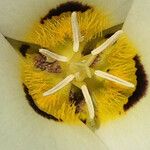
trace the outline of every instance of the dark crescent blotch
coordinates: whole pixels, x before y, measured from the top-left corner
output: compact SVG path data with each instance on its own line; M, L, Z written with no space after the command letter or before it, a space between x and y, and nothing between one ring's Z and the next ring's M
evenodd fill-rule
M44 24L44 21L48 19L50 19L54 16L58 16L63 13L66 12L71 12L75 11L80 12L78 11L83 12L84 12L88 10L89 9L91 9L91 7L87 5L83 5L82 3L75 1L77 2L71 1L69 2L68 2L61 4L55 8L50 10L47 15L42 18L41 17L40 23L43 24Z
M137 78L137 84L136 89L133 93L132 96L129 97L128 102L124 105L124 109L125 111L127 110L136 104L140 99L146 95L146 92L148 87L148 83L147 76L145 72L144 67L141 62L139 56L136 55L134 58L135 63L135 67L137 68L136 74Z
M77 11L84 12L88 10L89 9L91 9L91 7L87 5L83 5L83 4L79 2L75 2L72 1L68 2L61 4L55 8L50 10L47 15L45 15L42 19L41 17L40 23L43 24L44 24L44 21L48 19L50 19L54 16L58 16L65 12L70 12ZM22 45L19 50L23 57L24 56L25 58L27 51L27 50L31 47L28 45Z
M23 85L24 91L26 95L26 100L27 98L28 102L32 108L33 108L35 112L44 117L48 119L53 119L55 121L63 121L59 119L58 119L55 117L39 109L34 102L33 98L32 97L29 93L29 91L26 85L24 83Z

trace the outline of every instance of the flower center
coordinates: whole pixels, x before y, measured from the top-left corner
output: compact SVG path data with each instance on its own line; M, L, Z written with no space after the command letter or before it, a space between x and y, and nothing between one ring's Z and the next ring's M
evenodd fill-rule
M117 31L117 32L108 39L101 45L95 49L91 51L91 54L84 56L81 55L80 48L80 43L83 39L85 37L82 37L80 31L77 19L77 15L74 11L71 15L71 21L73 37L73 49L74 53L72 58L70 59L64 56L51 52L48 50L44 49L40 49L39 52L43 54L48 58L50 57L59 61L67 63L69 67L67 71L67 76L60 82L52 88L44 93L43 92L43 96L47 96L53 94L67 85L72 82L72 84L73 84L81 89L85 99L89 113L89 120L93 122L95 115L94 101L91 96L85 81L83 81L87 78L91 78L93 75L112 81L118 83L131 88L134 88L134 84L131 83L112 75L107 73L100 70L93 70L93 72L91 67L90 69L90 66L94 61L98 54L99 54L103 51L108 47L112 45L117 41L119 37L123 32L122 30Z
M75 78L78 83L78 81L80 82L84 81L85 78L90 78L92 77L92 73L90 68L87 63L87 59L81 57L79 60L75 61L73 60L75 60L74 57L70 60L69 69L69 73L71 74L75 74Z

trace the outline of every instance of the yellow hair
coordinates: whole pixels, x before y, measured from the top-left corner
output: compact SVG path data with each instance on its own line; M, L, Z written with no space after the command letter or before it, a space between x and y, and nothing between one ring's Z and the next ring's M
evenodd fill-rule
M109 71L109 73L127 81L133 83L136 87L137 81L136 83L136 78L135 71L136 73L135 63L133 59L137 53L135 49L129 41L125 35L122 35L115 45L110 47L106 49L104 53L101 55L99 63L95 66L96 69L100 69L104 71L110 70ZM124 114L124 110L123 107L128 101L129 96L131 96L135 89L129 88L126 87L115 83L110 81L104 80L103 83L100 88L95 89L94 87L91 87L93 92L94 97L95 97L98 109L98 116L100 116L100 119L102 123L110 120L115 119L122 114Z
M48 73L35 68L33 61L33 55L27 54L27 57L22 60L22 77L23 81L28 88L29 92L33 99L36 105L43 111L56 117L57 118L69 123L79 123L81 118L83 120L88 118L88 113L86 105L84 104L81 112L75 113L76 109L75 105L70 103L69 98L69 93L71 88L71 84L68 85L54 94L44 97L42 94L46 91L54 86L64 78L67 70L65 64L62 69L62 73L54 74L56 73ZM95 77L91 82L91 80L87 81L88 88L92 91L92 95L95 101L96 116L98 121L99 119L101 123L103 123L116 118L124 113L123 105L127 103L129 96L133 94L134 89L127 88L125 87L109 81L100 79ZM27 40L33 43L39 44L43 47L46 47L59 54L72 55L73 52L72 47L72 35L70 19L71 13L67 12L48 20L43 24L36 24L31 32L27 35ZM116 44L106 49L100 56L100 62L93 68L98 69L105 71L109 70L110 73L119 77L136 85L136 77L135 73L136 69L133 59L136 54L136 51L133 47L128 40L124 34L116 43ZM101 37L100 32L110 26L110 24L106 16L101 11L92 9L87 11L83 13L78 12L78 18L81 34L85 37L84 42L80 45L82 47L89 41L94 37Z

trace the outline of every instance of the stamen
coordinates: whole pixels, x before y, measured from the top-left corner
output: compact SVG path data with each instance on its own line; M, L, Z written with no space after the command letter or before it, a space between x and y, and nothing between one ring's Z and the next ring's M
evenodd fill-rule
M74 52L78 52L79 48L79 44L81 37L81 36L78 23L77 19L77 15L76 12L73 12L71 15L71 22L72 26L73 38L73 50Z
M90 95L86 85L82 85L81 89L84 97L85 99L85 101L87 105L90 117L90 119L92 119L93 121L95 114L93 103Z
M57 54L50 51L46 49L39 49L39 52L45 56L48 57L50 57L56 60L63 62L67 62L68 60L68 58L64 56L60 55Z
M56 92L61 89L72 81L75 77L76 76L72 74L70 75L65 78L65 79L60 82L55 86L49 90L47 92L43 93L43 96L47 96L52 94Z
M123 32L124 31L120 30L115 33L101 45L95 49L91 52L92 55L96 55L100 53L108 47L112 45L117 41L119 37Z
M135 87L135 85L131 83L119 78L115 76L99 70L96 70L95 72L95 76L96 75L100 77L104 78L108 80L113 81L122 85L133 88Z

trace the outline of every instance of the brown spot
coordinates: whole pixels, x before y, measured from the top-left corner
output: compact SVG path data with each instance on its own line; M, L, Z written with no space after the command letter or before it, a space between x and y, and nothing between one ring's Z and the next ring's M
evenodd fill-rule
M47 68L42 64L46 62L46 57L44 55L38 54L37 54L34 59L35 63L36 64L34 64L36 68L38 68L42 70L45 70Z
M98 54L97 56L94 60L92 64L91 63L90 67L94 67L100 60L100 58Z
M61 73L61 69L62 70L60 66L58 61L56 61L51 64L48 63L46 66L46 70L47 72L56 73Z
M46 59L46 57L40 54L36 54L38 55L34 58L35 64L34 64L36 68L38 68L42 70L43 72L45 70L50 73L60 73L62 71L61 66L60 66L58 61L51 62L47 62Z
M28 102L32 108L33 108L35 112L44 117L48 119L53 119L55 121L63 121L59 119L58 119L55 117L39 109L34 102L33 98L32 97L29 93L29 91L26 85L24 83L23 85L24 91L26 95L26 97L28 101Z
M81 118L81 121L85 124L86 124L86 120L82 120Z
M75 11L80 12L78 11L83 12L84 12L91 8L91 7L87 5L83 5L83 4L79 2L69 1L71 2L67 2L59 5L57 8L51 9L47 15L41 19L40 23L43 24L44 24L44 21L48 19L50 19L54 16L58 16L63 13L66 12L71 12Z
M27 50L31 47L28 45L23 44L23 46L22 44L19 50L22 55L22 56L26 57Z
M137 68L136 74L137 78L137 84L136 89L133 93L133 95L129 97L127 104L124 105L124 110L127 110L135 104L143 97L147 94L146 93L148 87L148 83L147 76L144 69L143 65L141 63L139 56L135 56L134 59L135 63L135 67Z

